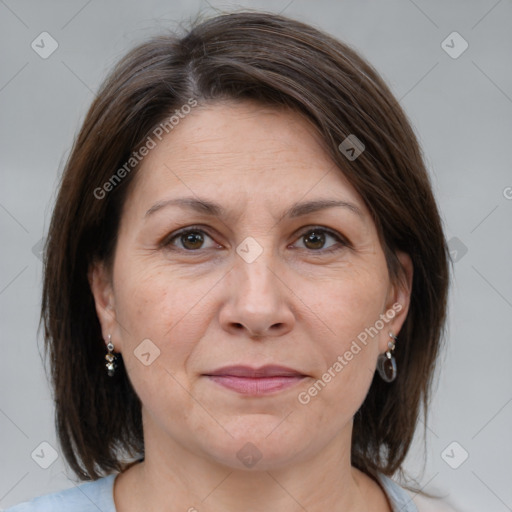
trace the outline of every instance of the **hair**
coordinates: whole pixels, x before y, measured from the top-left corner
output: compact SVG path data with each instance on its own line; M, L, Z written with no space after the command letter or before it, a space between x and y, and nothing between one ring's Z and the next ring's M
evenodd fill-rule
M124 201L140 165L134 165L115 186L104 186L145 143L156 128L193 97L201 106L214 101L255 101L262 105L291 109L306 118L317 131L328 155L365 201L375 223L392 282L404 284L404 271L396 254L400 250L410 255L414 268L410 305L395 353L399 376L389 384L375 375L366 398L354 418L351 458L352 465L370 475L381 472L389 476L401 469L421 414L427 413L436 362L444 336L449 278L449 257L441 220L419 144L405 113L376 70L350 47L312 26L280 15L252 11L227 13L204 20L196 20L184 34L168 33L152 37L128 52L110 72L89 109L64 168L43 254L44 269L41 320L44 324L45 356L49 355L58 439L67 462L80 480L93 480L131 466L120 456L123 451L133 457L144 456L141 403L128 377L121 357L115 377L108 377L104 362L105 346L87 274L92 262L103 261L110 270L115 256L116 239ZM355 159L347 159L338 147L351 133L364 143L364 151Z

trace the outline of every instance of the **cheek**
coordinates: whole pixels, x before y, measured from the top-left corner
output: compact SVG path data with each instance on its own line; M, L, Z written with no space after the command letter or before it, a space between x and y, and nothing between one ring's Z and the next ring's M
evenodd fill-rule
M325 321L329 334L330 341L329 346L333 347L338 351L344 348L347 343L367 328L374 325L384 311L388 288L387 269L381 265L376 265L372 267L352 267L345 269L327 283L317 285L316 294L309 295L317 298L314 304L314 310L318 312L320 318Z
M155 328L162 322L172 323L174 316L168 313L175 310L179 303L163 277L159 274L139 273L130 273L119 280L119 284L116 290L116 310L120 322L124 322L129 328L130 332L140 332L146 330L150 332L157 332Z
M174 277L163 271L147 266L141 271L120 266L116 294L116 311L121 329L123 344L123 360L132 385L140 399L149 412L159 411L153 419L156 421L186 413L188 404L188 395L185 390L187 379L187 362L196 347L195 341L201 338L205 320L198 303L201 296L201 286L182 286L178 277Z
M344 310L342 315L336 315L336 308L330 321L335 334L328 337L316 337L318 354L318 370L310 384L298 397L299 407L304 407L304 414L310 419L314 417L317 424L328 423L333 434L343 425L351 419L360 407L366 397L374 375L378 350L378 339L380 334L369 333L369 328L375 325L381 311L377 301L355 295L346 296L353 300L340 300L339 304Z
M330 408L337 413L354 414L364 399L372 381L378 354L378 341L381 336L387 336L387 326L378 320L384 311L387 289L386 273L375 271L354 271L347 274L325 288L321 299L315 303L314 310L318 312L322 322L317 322L318 329L326 335L312 334L321 355L317 377L320 381L306 392L312 401L321 405L316 413L322 414L322 408ZM376 330L376 325L384 327Z
M145 330L162 334L181 321L186 321L186 314L199 299L203 287L200 280L189 280L185 283L183 277L175 270L164 264L157 264L144 258L121 258L117 263L116 272L116 308L120 321L124 320L127 325L131 325L133 331L141 332Z
M142 349L144 340L150 339L151 343L145 342L151 350L159 355L154 364L162 370L158 374L152 373L152 377L160 380L165 377L165 369L177 376L184 376L187 363L207 328L212 316L208 293L214 286L216 276L191 279L166 266L150 264L143 259L130 261L127 259L118 263L116 293L116 312L123 342L123 355L128 371L140 374L147 367L141 365L136 356ZM151 364L151 372L155 371Z

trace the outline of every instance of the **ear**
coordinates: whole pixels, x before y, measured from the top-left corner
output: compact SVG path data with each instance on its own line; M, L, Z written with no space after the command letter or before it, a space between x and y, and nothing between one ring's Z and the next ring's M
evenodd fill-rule
M115 297L113 288L112 277L102 261L96 261L90 265L88 272L88 280L94 298L97 315L101 325L103 338L107 341L109 333L114 343L119 340L118 334L115 304ZM119 351L116 344L116 352Z
M397 256L403 269L403 275L399 282L391 285L383 314L392 319L388 322L380 339L380 352L385 352L388 348L388 343L390 340L388 333L390 332L399 338L399 333L406 318L409 310L412 288L414 270L412 261L408 253L398 251Z

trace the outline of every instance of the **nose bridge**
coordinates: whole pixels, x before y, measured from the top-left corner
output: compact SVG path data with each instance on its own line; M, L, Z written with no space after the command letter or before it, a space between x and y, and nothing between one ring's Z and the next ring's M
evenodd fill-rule
M247 237L237 248L237 258L235 264L235 270L237 282L235 286L243 292L241 295L246 297L253 301L259 302L259 300L264 298L266 302L275 301L277 296L280 292L274 268L276 264L271 245L270 237L266 237L266 244L263 240L263 237L259 237L259 241L251 237Z
M270 237L255 239L248 236L236 249L236 259L230 275L230 298L223 309L222 320L224 327L230 329L243 327L252 335L273 335L286 331L292 326L293 316L286 299L286 294L280 281L276 276L279 265L274 255Z

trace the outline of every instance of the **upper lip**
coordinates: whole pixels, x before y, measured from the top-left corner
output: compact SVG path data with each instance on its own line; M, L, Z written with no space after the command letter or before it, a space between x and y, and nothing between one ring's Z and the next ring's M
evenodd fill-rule
M245 365L235 365L233 366L226 366L207 373L204 375L213 376L231 376L252 378L265 377L271 377L282 376L286 377L299 376L305 376L303 373L288 367L277 365L267 365L257 368Z

